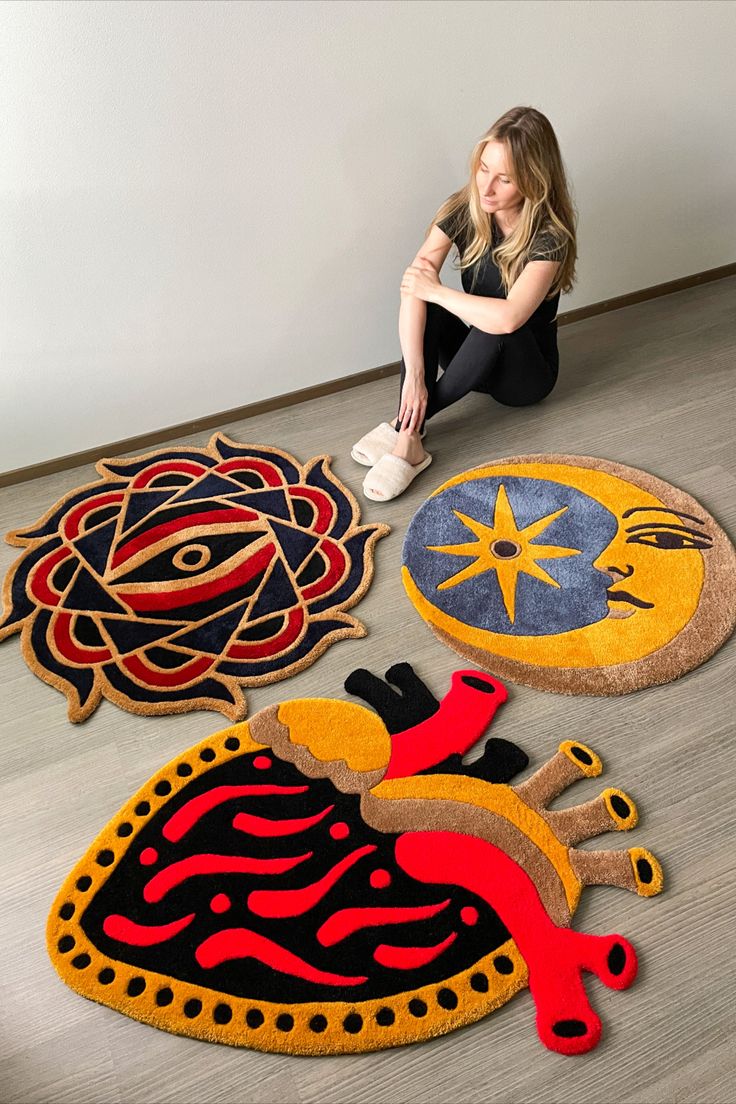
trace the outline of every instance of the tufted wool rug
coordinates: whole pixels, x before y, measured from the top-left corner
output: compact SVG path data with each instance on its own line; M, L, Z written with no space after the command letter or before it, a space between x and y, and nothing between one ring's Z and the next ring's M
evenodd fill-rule
M581 973L588 970L611 989L626 989L637 974L636 953L625 937L572 931L571 922L585 884L611 884L651 897L662 888L662 872L653 854L642 848L595 851L574 847L580 840L637 824L634 801L615 787L576 807L549 810L551 800L576 781L602 772L599 756L583 743L566 741L523 783L509 784L528 758L513 742L490 738L480 759L467 766L461 757L484 732L507 693L500 681L475 671L458 671L440 703L406 664L397 664L382 681L362 670L347 679L345 689L371 703L377 712L345 700L301 699L270 706L244 722L212 736L172 760L124 804L66 878L49 915L47 935L50 956L63 981L86 997L158 1028L215 1042L297 1054L329 1054L372 1050L416 1042L480 1020L528 985L536 1010L536 1029L544 1045L563 1054L581 1054L598 1044L602 1024L587 999Z
M239 444L217 433L205 448L171 447L130 459L102 460L96 465L101 479L68 492L37 523L10 533L6 540L25 549L5 577L0 639L20 632L23 656L34 673L66 695L70 720L85 721L104 697L131 712L152 715L204 709L218 710L234 721L246 715L243 689L283 679L309 665L334 641L366 635L364 627L346 611L358 602L372 581L374 543L390 530L383 524L362 525L355 496L330 472L328 456L319 456L302 465L282 449Z
M736 550L713 517L693 497L648 473L594 457L534 455L507 458L459 474L442 485L423 503L411 521L404 541L402 576L410 600L441 641L491 673L540 689L571 694L620 694L676 679L709 658L732 633L736 624Z

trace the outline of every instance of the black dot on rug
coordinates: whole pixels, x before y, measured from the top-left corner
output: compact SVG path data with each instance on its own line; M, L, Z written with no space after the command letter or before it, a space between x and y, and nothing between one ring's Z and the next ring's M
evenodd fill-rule
M493 963L495 970L502 975L507 975L513 973L514 966L511 959L504 955L499 955L494 958Z
M261 1011L257 1009L249 1009L245 1017L247 1026L253 1029L259 1028L264 1022L264 1017Z
M501 539L494 541L490 549L497 558L506 559L514 558L519 555L521 548L515 541Z
M386 1007L382 1007L376 1014L375 1018L378 1025L384 1027L391 1026L395 1020L395 1015L391 1008Z
M161 1007L169 1005L173 999L173 992L170 987L165 987L156 992L156 1004Z
M193 768L187 763L182 763L177 766L177 774L181 777L186 777L192 774Z
M101 969L98 975L98 981L103 985L108 985L115 979L115 971L108 967Z
M343 1021L343 1027L348 1033L355 1034L359 1033L363 1026L363 1019L358 1013L349 1013Z
M155 793L160 796L164 796L168 795L171 791L171 784L165 780L161 780L155 785L154 790Z
M150 810L150 804L146 801L142 801L137 804L134 810L137 816L145 816L149 814Z
M563 1020L558 1021L552 1025L552 1032L559 1037L564 1038L571 1038L584 1036L588 1029L586 1024L582 1021L574 1019Z
M471 988L477 992L486 993L489 988L489 983L487 975L481 972L476 972L471 976L470 981Z
M79 970L83 970L90 964L91 960L90 956L86 953L83 953L76 956L72 961L72 966Z
M285 1032L289 1032L293 1029L294 1023L293 1017L287 1013L281 1013L276 1020L276 1028L281 1031Z
M229 750L237 750L240 746L240 740L235 737L230 737L225 740L225 748Z
M645 858L639 858L636 862L637 871L640 879L644 884L649 884L653 879L653 872L651 864Z
M205 762L210 762L214 760L216 756L216 754L214 750L210 748L204 748L199 754L200 759Z
M136 997L143 993L146 987L145 979L139 976L135 976L129 981L126 992L127 992L128 996Z
M213 1017L216 1023L223 1025L229 1023L232 1018L232 1010L230 1006L221 1002L214 1009Z
M108 849L104 849L97 854L96 859L97 864L103 867L110 866L114 861L115 856L113 851Z
M84 875L79 878L76 883L76 887L80 892L85 892L89 889L92 884L92 880L90 876Z
M415 998L410 1001L408 1007L410 1014L415 1017L420 1018L426 1015L428 1010L427 1005L422 999Z
M201 1013L202 1007L202 1002L195 998L193 998L186 1001L183 1010L186 1017L190 1019L196 1018Z
M612 807L619 817L625 818L629 816L631 812L630 807L626 801L618 795L615 794L610 797Z
M627 959L626 952L621 944L615 943L609 952L607 959L608 968L613 975L617 976L621 974L625 967Z
M324 1015L318 1014L311 1018L309 1025L312 1032L319 1033L324 1032L328 1025L328 1021Z
M118 826L117 831L117 835L122 838L132 835L133 828L131 824L127 822L123 822Z
M60 953L68 953L75 945L75 939L70 935L64 935L58 942L57 947Z
M437 994L437 1000L439 1005L446 1010L451 1010L456 1008L458 1004L458 999L456 994L452 989L446 988L441 988Z
M59 914L60 918L64 920L69 920L74 915L75 909L74 903L66 902L60 907Z
M461 681L473 689L490 694L494 694L495 690L494 686L486 680L473 676L463 676Z

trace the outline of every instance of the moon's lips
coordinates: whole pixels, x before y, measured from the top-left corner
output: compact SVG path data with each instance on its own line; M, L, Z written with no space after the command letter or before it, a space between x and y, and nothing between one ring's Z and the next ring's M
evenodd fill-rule
M654 604L640 599L624 590L619 590L615 591L609 590L607 592L608 600L618 602L627 602L639 608L646 609L650 609L654 608Z

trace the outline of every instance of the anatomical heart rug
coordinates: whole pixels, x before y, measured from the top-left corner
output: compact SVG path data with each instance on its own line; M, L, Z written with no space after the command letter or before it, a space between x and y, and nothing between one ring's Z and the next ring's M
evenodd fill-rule
M413 516L404 541L402 576L409 599L440 640L490 673L537 688L559 693L615 695L674 680L708 659L730 636L736 624L736 550L713 517L690 495L642 471L592 457L535 455L506 458L460 474L439 487Z
M359 525L359 506L350 491L330 472L328 456L319 456L302 465L278 447L240 445L217 433L205 448L169 448L128 459L98 461L100 480L71 491L33 525L11 532L6 540L25 549L5 577L0 640L19 631L24 658L36 675L66 695L70 720L84 721L104 697L131 712L152 715L211 708L236 721L247 713L242 689L282 679L309 665L335 640L366 635L364 627L346 611L360 600L372 580L374 544L390 530L384 524Z
M122 807L72 870L53 905L46 930L50 957L65 983L88 998L167 1031L260 1050L312 1055L365 1051L417 1042L481 1019L528 985L536 1010L537 1034L548 1048L568 1055L589 1051L600 1039L601 1023L588 1001L581 975L586 970L611 989L626 989L638 972L635 950L622 935L588 935L570 928L584 885L610 883L650 897L662 888L662 868L649 850L576 850L575 843L614 829L632 829L638 818L632 799L615 787L580 806L549 810L549 802L577 780L601 774L602 762L591 748L568 739L520 785L510 781L529 764L526 754L512 742L491 738L476 762L463 765L462 756L484 733L507 693L499 680L478 671L457 671L439 703L406 662L390 668L384 682L365 671L354 671L344 686L377 710L339 699L286 700L210 737L170 762Z

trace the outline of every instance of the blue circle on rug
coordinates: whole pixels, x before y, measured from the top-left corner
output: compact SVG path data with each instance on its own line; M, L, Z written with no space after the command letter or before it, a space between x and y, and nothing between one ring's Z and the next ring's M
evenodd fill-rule
M608 616L607 590L612 578L592 565L617 534L618 522L614 514L594 499L573 487L543 479L505 475L470 480L451 486L425 501L409 524L403 547L403 560L420 592L438 609L461 622L480 629L509 635L540 636L561 633L598 622Z

